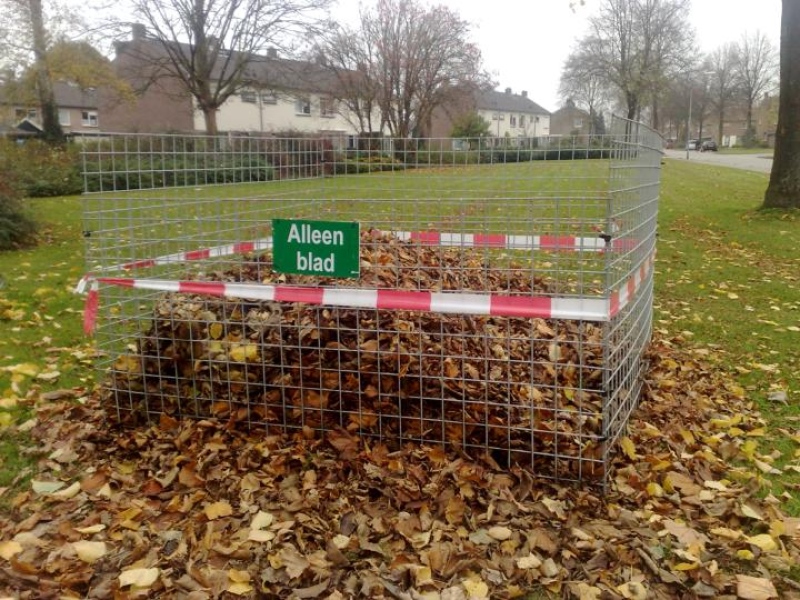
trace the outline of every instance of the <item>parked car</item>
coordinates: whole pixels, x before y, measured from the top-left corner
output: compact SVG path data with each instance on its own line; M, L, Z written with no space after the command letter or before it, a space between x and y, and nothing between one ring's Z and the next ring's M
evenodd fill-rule
M712 140L706 140L701 143L700 150L701 152L708 151L717 151L718 149L716 142Z
M700 145L700 141L696 139L689 139L687 143L687 150L699 150Z

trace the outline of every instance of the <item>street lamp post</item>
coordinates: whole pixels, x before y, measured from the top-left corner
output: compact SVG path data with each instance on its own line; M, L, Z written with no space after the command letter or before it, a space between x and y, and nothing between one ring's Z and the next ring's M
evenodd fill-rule
M693 87L690 82L689 106L686 133L687 137L686 144L686 160L688 161L690 157L690 150L689 146L690 136L691 118L692 112L692 101Z

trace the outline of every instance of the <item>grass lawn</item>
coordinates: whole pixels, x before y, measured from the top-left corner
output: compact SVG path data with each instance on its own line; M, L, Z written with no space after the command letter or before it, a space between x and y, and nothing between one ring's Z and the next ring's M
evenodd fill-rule
M800 232L800 214L758 211L768 179L767 175L678 161L666 161L663 170L655 318L656 328L679 333L719 356L723 368L730 369L772 425L771 438L778 464L793 458L795 422L800 416L793 407L800 398L800 362L796 351L800 338L800 259L795 248ZM71 291L83 272L82 203L79 197L32 200L33 211L44 225L44 242L34 250L0 253L0 274L4 283L0 296L0 425L4 429L0 444L0 488L22 485L32 462L22 433L11 433L8 425L26 422L39 394L83 396L93 387L92 344L82 333L82 298ZM792 486L792 478L784 478L783 485ZM791 509L800 516L800 504Z

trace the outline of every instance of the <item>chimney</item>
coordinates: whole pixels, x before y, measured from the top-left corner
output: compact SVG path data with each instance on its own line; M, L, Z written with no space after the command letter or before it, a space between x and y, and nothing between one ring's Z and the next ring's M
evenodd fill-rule
M132 23L131 28L132 40L141 40L146 38L147 32L145 25L138 23Z
M277 49L273 47L269 47L267 50L267 57L271 59L277 59L278 57L278 53Z
M527 98L528 96L528 92L525 90L524 89L521 93L521 95L523 98Z
M508 87L505 89L505 93L507 94L511 94L512 92L512 88Z

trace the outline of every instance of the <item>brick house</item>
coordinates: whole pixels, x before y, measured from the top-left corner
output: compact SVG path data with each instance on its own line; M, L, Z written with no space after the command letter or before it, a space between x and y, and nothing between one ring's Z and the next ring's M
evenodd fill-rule
M84 89L71 82L58 81L53 84L54 95L58 111L59 123L66 134L93 134L99 132L101 125L98 107L98 93L94 88ZM7 134L11 134L22 125L22 131L35 135L37 131L41 131L40 109L32 98L22 98L7 92L8 88L0 85L0 123Z
M232 132L284 132L357 134L357 130L347 117L346 111L335 98L335 76L319 63L279 58L274 50L264 56L251 57L246 73L249 83L233 95L219 109L217 115L218 130ZM205 122L192 97L179 80L155 65L166 57L160 42L148 36L143 26L139 25L133 27L132 40L117 43L114 64L117 75L130 83L137 94L134 100L116 105L103 103L104 127L105 131L136 132L205 132ZM180 44L184 51L189 52L189 45Z

